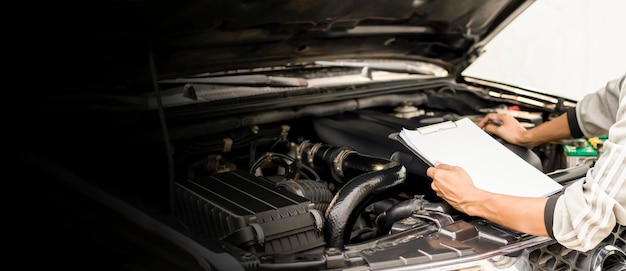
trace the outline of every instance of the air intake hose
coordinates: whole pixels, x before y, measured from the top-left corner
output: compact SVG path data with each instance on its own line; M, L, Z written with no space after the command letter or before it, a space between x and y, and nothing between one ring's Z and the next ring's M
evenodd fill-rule
M415 212L432 211L444 213L449 213L451 210L451 206L446 203L430 203L421 197L417 197L413 199L403 201L394 205L382 213L378 215L375 221L378 231L384 234L388 234L391 229L393 224L397 221L411 216Z
M406 177L406 168L399 163L388 159L364 155L343 147L342 148L319 144L304 142L298 152L304 163L309 162L312 167L329 169L334 179L350 179L337 192L330 203L325 215L326 217L324 231L327 244L331 247L343 249L350 239L350 231L359 215L369 203L397 194Z
M414 199L410 199L399 203L377 216L375 221L378 231L382 233L387 234L392 227L392 225L395 221L403 219L408 217L414 212L418 210L423 206L423 202L419 200Z

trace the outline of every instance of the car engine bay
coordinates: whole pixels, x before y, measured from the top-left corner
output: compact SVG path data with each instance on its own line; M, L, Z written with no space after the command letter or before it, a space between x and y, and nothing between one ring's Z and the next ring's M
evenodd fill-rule
M432 244L425 239L419 247L427 254L440 254L452 257L477 253L522 240L524 235L497 227L480 219L464 217L436 197L429 188L430 183L424 175L427 165L406 153L402 146L386 138L387 134L397 130L402 125L392 121L419 124L416 119L408 120L372 111L346 114L336 118L331 117L316 119L310 124L318 136L314 138L296 134L296 142L290 140L294 127L283 125L263 131L250 131L243 141L238 138L222 138L210 143L193 142L193 146L182 144L180 149L197 152L197 146L214 146L231 152L203 153L203 158L189 163L186 180L176 183L176 212L186 225L210 237L226 241L247 251L265 254L321 253L330 248L343 251L346 246L364 243L380 238L406 234L407 230L425 236L445 232L448 236L436 239L449 239L447 244ZM365 257L370 264L385 250L372 247ZM246 146L239 146L241 154L237 154L237 142L251 142ZM422 119L429 123L433 117ZM247 136L257 136L250 141ZM522 153L534 158L531 153Z
M90 119L95 125L69 125L77 132L68 138L59 138L59 144L46 146L56 161L64 161L84 179L144 213L164 218L172 228L199 242L215 244L247 270L283 270L288 269L327 270L367 266L372 270L395 268L409 264L426 269L481 260L503 267L523 264L515 260L521 253L533 259L532 265L539 270L547 266L591 265L587 254L567 250L547 238L527 235L457 211L433 193L425 172L429 166L388 135L404 128L412 129L444 121L468 118L476 122L489 112L508 112L516 117L524 127L531 128L558 115L574 103L561 100L527 102L531 96L516 100L510 98L524 95L490 87L452 83L444 79L413 83L382 82L378 85L357 85L352 88L320 88L300 94L302 99L282 99L266 87L263 94L207 102L210 106L164 107L167 118L167 134L155 128L153 111L133 119L123 112L106 126L99 125L98 116ZM527 162L564 185L583 176L589 166L566 168L560 144L548 144L529 149L496 139ZM612 246L624 247L624 230L618 226L607 242ZM190 83L181 88L177 86L172 93L189 97ZM260 110L255 106L268 95L274 98ZM63 148L70 143L86 148ZM55 191L41 196L52 199ZM306 100L316 94L320 99ZM568 253L582 256L562 256Z
M176 183L175 212L186 228L202 233L206 237L222 240L242 251L257 256L261 265L292 266L305 265L329 267L329 259L320 255L351 255L351 264L366 263L371 267L391 267L402 264L398 254L406 261L416 264L426 264L475 255L483 257L501 249L529 242L547 241L529 236L456 211L434 194L425 173L428 166L387 135L405 128L415 128L447 120L456 120L465 117L478 121L486 111L514 110L521 122L530 128L541 123L548 114L540 111L524 112L517 106L471 110L481 103L471 92L453 91L448 85L433 90L404 95L389 95L389 99L405 101L395 106L388 106L384 96L371 98L369 107L365 97L357 103L367 108L322 116L313 116L274 122L258 116L265 114L283 120L288 112L264 112L254 116L266 123L208 136L179 141L174 146L181 175ZM548 146L540 153L501 141L508 148L540 170L546 167L558 167L559 154ZM568 172L563 180L573 180L585 171ZM345 266L343 256L338 257L338 266ZM454 110L441 110L452 103Z
M409 270L468 271L540 271L599 270L622 271L626 261L626 230L620 224L595 248L585 253L565 248L550 238L521 233L454 209L432 191L427 164L389 135L405 128L414 129L447 121L470 120L477 122L489 113L509 113L529 130L576 107L576 101L525 88L463 75L464 71L481 56L492 39L535 1L522 0L422 1L413 0L352 2L346 1L157 1L53 1L28 13L42 23L27 25L19 37L36 46L25 47L22 77L27 84L10 94L9 129L10 162L17 149L17 166L9 165L18 188L10 188L10 238L20 240L8 246L22 254L17 264L29 269L98 270L268 271L301 270L392 271ZM597 155L572 161L563 151L564 142L552 142L529 149L494 139L564 187L585 176Z

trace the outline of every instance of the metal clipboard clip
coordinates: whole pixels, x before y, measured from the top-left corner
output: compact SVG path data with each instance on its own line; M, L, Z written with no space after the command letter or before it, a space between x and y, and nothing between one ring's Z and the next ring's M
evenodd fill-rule
M417 128L416 129L420 134L425 135L438 132L440 131L452 129L457 127L457 123L450 121L446 121L439 123Z

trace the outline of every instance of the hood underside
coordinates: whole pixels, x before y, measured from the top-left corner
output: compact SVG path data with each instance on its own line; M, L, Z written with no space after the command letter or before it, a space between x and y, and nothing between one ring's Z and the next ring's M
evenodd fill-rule
M65 63L63 73L90 80L95 73L101 83L103 73L116 85L145 81L150 76L149 59L153 58L159 79L175 78L200 73L219 72L268 66L305 63L323 58L327 60L347 58L356 58L360 56L427 60L443 62L454 67L453 75L464 68L487 40L527 6L530 1L516 0L478 0L456 1L449 0L341 1L256 1L252 0L234 1L201 1L197 0L177 1L76 1L64 2L41 10L45 23L32 30L33 37L46 41L47 49L41 52L51 65L51 71L58 71L58 63Z

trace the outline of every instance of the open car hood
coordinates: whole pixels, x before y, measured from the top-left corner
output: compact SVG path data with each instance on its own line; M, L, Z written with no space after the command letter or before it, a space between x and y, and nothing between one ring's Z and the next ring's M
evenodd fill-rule
M28 25L29 51L27 90L20 91L19 109L10 113L22 118L10 145L19 150L20 189L12 189L23 217L18 225L30 239L26 253L44 268L108 269L184 270L315 271L358 270L552 270L574 267L593 271L609 265L623 269L624 250L610 254L625 243L623 226L618 227L597 249L584 254L562 247L550 238L528 235L457 211L435 194L425 173L429 166L399 142L388 137L399 131L466 118L477 121L489 112L510 112L530 129L574 107L576 102L508 85L462 77L461 72L481 53L483 46L532 2L519 0L399 0L343 1L301 0L295 1L261 0L107 1L50 2L31 11L40 23ZM560 142L532 150L498 140L517 155L564 186L586 174L589 165L565 167Z
M471 0L463 1L441 0L347 1L208 1L189 0L185 1L76 1L64 2L42 10L46 23L32 30L36 38L50 41L44 56L52 59L53 71L59 70L57 63L64 63L63 74L71 73L82 79L91 80L94 74L105 74L116 85L148 80L148 53L154 58L159 79L173 78L200 73L245 69L275 65L296 64L323 57L328 60L335 58L386 57L426 59L447 64L451 74L456 75L469 64L489 39L533 1L521 0Z

